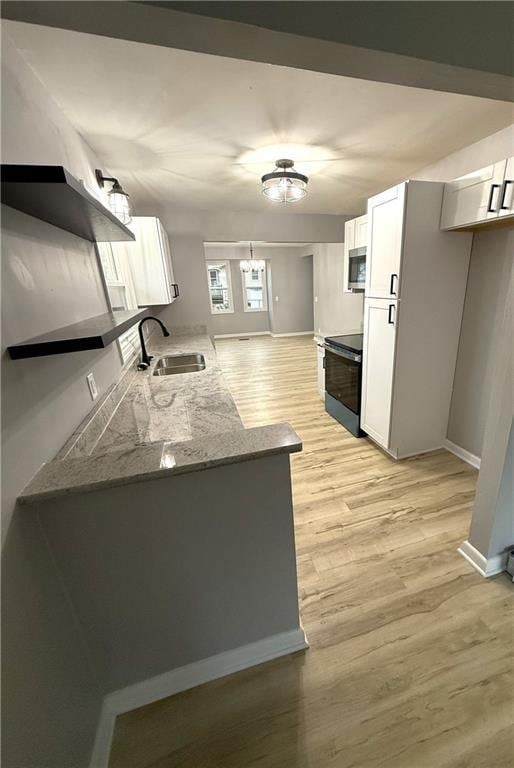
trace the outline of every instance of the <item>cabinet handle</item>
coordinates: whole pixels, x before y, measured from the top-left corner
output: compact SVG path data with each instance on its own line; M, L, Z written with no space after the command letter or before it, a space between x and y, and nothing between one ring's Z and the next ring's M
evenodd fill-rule
M324 354L323 358L323 362L322 366L324 370L326 367L326 358Z
M179 287L177 283L173 283L172 285L174 293L173 294L173 298L175 298L179 297L180 293L179 292Z
M487 207L487 212L495 212L498 210L493 208L492 207L492 202L495 189L500 189L500 185L498 184L492 184L491 186Z
M394 280L398 281L398 274L393 273L391 274L390 283L390 294L395 296L398 294L397 293L394 289Z
M392 315L395 308L395 306L394 304L390 304L389 306L388 313L388 324L390 324L394 325L394 319Z
M501 191L499 197L500 197L499 206L499 210L509 210L510 206L504 204L508 185L514 183L512 180L504 180Z

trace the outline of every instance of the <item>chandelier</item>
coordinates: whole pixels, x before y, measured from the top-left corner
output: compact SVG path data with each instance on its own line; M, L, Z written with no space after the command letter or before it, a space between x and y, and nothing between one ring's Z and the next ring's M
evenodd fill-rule
M265 267L265 260L254 259L253 252L253 244L250 242L249 246L250 250L250 260L240 260L240 268L243 273L247 273L253 271L264 271Z
M261 180L264 195L269 199L275 202L295 202L303 198L307 193L308 177L295 171L293 161L289 159L280 159L275 162L276 170L262 176Z

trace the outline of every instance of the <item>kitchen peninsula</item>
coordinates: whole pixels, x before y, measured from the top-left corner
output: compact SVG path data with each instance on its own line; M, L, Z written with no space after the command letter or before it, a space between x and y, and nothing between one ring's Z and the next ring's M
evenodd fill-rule
M116 698L115 712L124 711L126 696L137 705L261 661L307 647L299 620L289 454L301 450L301 441L287 423L245 430L220 370L212 343L204 329L196 333L163 338L155 334L149 342L153 359L148 371L128 370L53 461L44 466L19 497L25 513L38 516L83 631L89 650L106 684L104 693ZM205 356L205 370L170 376L153 375L160 357L191 352Z

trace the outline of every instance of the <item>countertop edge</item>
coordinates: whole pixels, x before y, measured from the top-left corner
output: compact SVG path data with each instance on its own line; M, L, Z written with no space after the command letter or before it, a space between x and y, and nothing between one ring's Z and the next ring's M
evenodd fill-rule
M278 454L296 453L302 451L302 442L291 426L286 422L228 432L181 442L160 441L92 456L55 460L43 465L37 474L18 497L18 502L25 506L72 494L93 492L105 488L115 487L175 476Z

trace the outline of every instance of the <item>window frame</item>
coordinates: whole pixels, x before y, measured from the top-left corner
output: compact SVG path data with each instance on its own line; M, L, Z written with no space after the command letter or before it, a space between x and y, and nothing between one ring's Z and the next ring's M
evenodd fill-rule
M268 312L268 300L267 277L267 265L265 260L264 262L265 266L262 272L263 279L262 280L262 284L263 308L252 308L247 306L247 288L252 287L245 284L245 274L241 269L241 280L242 290L243 308L244 312L252 313L259 312Z
M230 260L224 259L211 259L206 261L206 272L208 295L211 315L216 316L230 314L234 314L234 302L232 286L231 264ZM217 265L224 266L227 274L227 287L226 287L228 299L229 307L228 309L215 309L213 304L211 291L214 286L211 285L211 278L210 274L213 265Z

